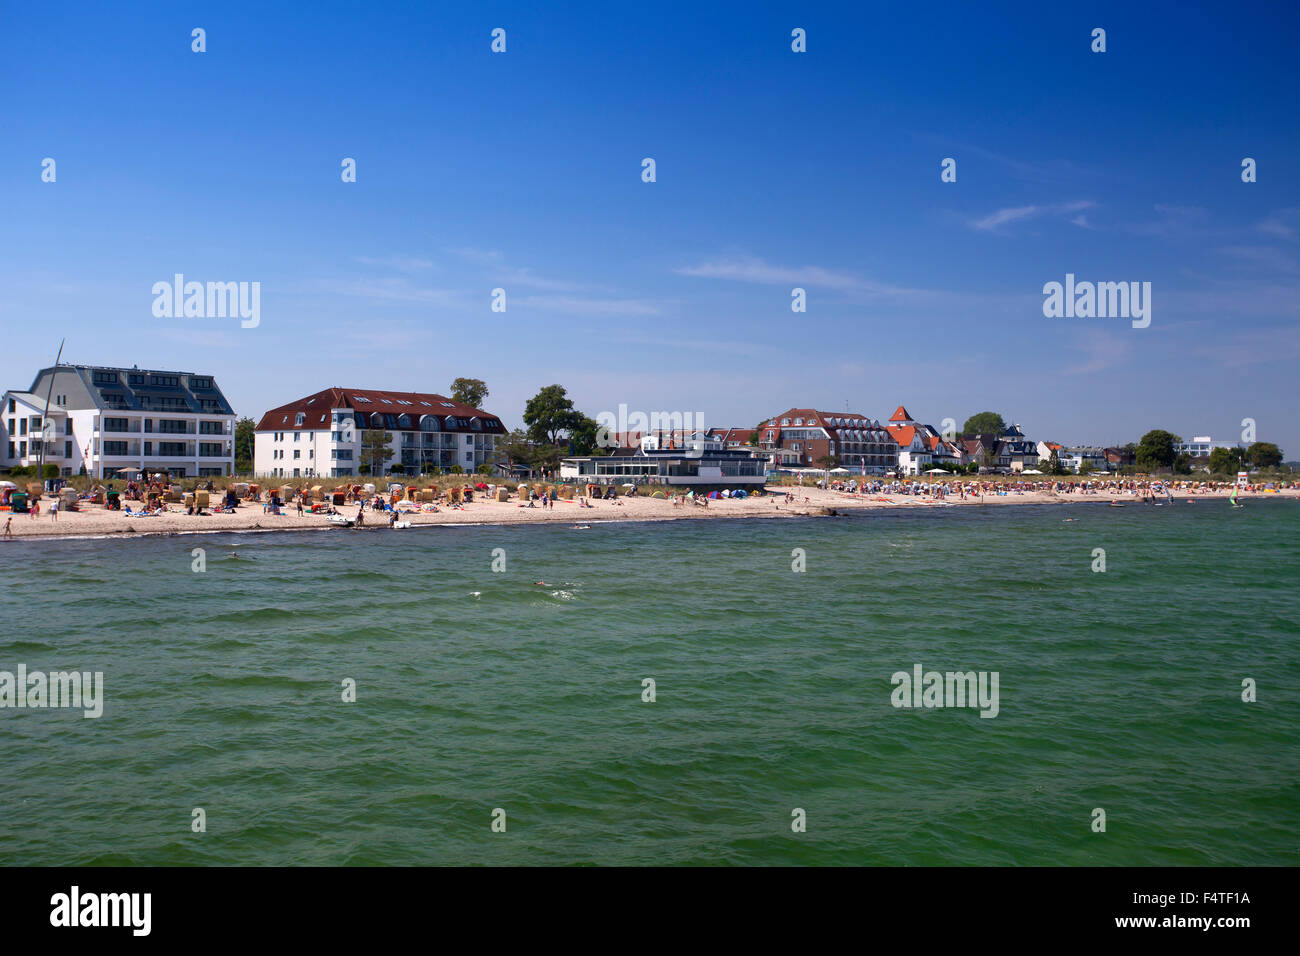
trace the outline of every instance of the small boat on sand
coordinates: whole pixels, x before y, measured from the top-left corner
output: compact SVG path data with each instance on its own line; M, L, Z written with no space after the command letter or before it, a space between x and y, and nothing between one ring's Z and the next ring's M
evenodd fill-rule
M326 520L330 523L342 527L352 527L356 520L342 515L329 515Z

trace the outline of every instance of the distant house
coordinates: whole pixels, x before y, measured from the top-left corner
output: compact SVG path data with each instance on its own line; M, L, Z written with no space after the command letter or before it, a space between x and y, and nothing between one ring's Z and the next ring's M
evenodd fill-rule
M956 443L946 441L933 426L916 420L904 406L899 405L889 420L888 431L899 447L899 471L905 474L919 474L938 465L960 465L961 453Z
M1117 470L1122 467L1132 466L1135 465L1135 452L1119 448L1104 448L1103 450L1109 470Z
M899 448L886 427L864 415L853 413L826 412L805 408L792 408L764 423L759 429L758 448L768 452L780 452L788 466L819 468L823 458L833 458L843 467L858 473L882 475L898 466Z
M1058 454L1058 459L1063 466L1077 474L1084 470L1095 471L1103 471L1107 470L1106 454L1103 448L1092 446L1077 446L1063 448Z
M1035 468L1038 462L1039 454L1037 444L1027 439L1017 423L1008 426L999 438L997 453L1000 467L1016 474L1026 469Z
M78 365L60 365L40 370L30 389L4 392L4 413L0 420L0 467L32 466L40 457L45 465L55 465L63 476L77 474L84 466L88 475L101 478L118 477L126 471L166 472L174 476L221 476L233 473L235 412L211 375L177 371Z
M405 474L419 474L459 466L467 473L492 460L496 438L507 433L497 416L438 394L332 387L266 412L256 427L254 443L254 470L257 475L283 477L336 477L360 474L363 432L370 429L391 432L390 457L379 465L386 471L399 464Z

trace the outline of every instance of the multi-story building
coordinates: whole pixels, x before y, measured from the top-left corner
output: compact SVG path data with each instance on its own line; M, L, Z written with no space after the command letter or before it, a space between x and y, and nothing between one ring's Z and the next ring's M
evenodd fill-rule
M1238 448L1244 450L1247 446L1241 442L1214 441L1210 436L1198 436L1189 441L1181 441L1174 444L1175 454L1186 454L1193 458L1207 458L1215 448Z
M43 463L56 465L64 476L85 472L100 478L115 477L127 471L167 472L174 476L219 476L233 473L235 413L210 374L79 365L61 365L40 370L30 389L5 392L0 427L0 466L36 465L44 443Z
M1066 468L1075 473L1081 473L1085 471L1104 471L1108 470L1107 456L1104 448L1092 446L1075 446L1061 448L1057 453L1059 463Z
M877 421L856 413L823 412L812 409L793 408L761 424L759 431L758 448L768 451L784 451L784 463L796 467L817 468L832 460L847 469L865 474L883 474L896 468L899 460L899 447L886 428Z
M332 387L266 412L256 427L254 443L254 470L257 475L281 477L334 477L360 475L363 461L363 432L370 430L390 433L389 454L379 465L370 465L376 471L390 472L398 465L403 474L445 472L455 466L472 473L478 466L491 463L495 448L495 437L507 432L497 416L438 394Z

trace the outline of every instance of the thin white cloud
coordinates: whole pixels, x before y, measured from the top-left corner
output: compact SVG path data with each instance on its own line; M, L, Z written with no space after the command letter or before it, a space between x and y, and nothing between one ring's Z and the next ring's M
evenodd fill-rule
M533 295L507 301L509 305L516 303L526 307L575 315L605 317L648 316L658 315L661 311L656 304L648 300L605 298L588 298L568 296Z
M382 267L404 272L426 271L435 267L433 260L411 256L396 256L380 257L358 256L353 260L362 264Z
M1023 206L1002 208L984 217L970 222L972 228L982 231L993 231L1010 223L1038 218L1045 216L1068 216L1094 207L1096 203L1086 200L1080 200L1066 203L1039 205L1033 204ZM1077 216L1070 220L1077 226L1088 227L1088 222L1081 216Z
M678 268L675 272L681 275L769 285L803 286L886 295L905 295L917 291L888 285L847 273L833 271L817 266L787 267L771 265L758 258L734 258Z

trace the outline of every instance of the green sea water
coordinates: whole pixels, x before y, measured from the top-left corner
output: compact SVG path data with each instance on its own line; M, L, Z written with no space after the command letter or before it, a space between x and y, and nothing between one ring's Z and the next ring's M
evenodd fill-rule
M1095 504L947 509L843 518L598 524L591 529L482 527L20 542L0 546L0 669L103 671L105 707L99 720L68 710L0 709L0 864L436 864L1293 865L1300 861L1300 588L1300 502L1268 500L1234 511L1225 502L1108 508ZM892 673L924 669L999 672L999 714L990 720L971 709L904 709L891 706ZM191 831L193 809L204 809L207 832ZM1257 682L1257 702L1242 702L1245 678ZM791 830L794 809L806 812L806 833ZM356 680L356 702L342 701L344 679ZM1095 807L1106 811L1106 832L1092 831ZM193 571L194 547L206 550L206 571ZM494 808L505 810L506 832L492 831ZM806 571L792 572L792 550L803 549ZM643 678L655 680L655 701L643 701Z

